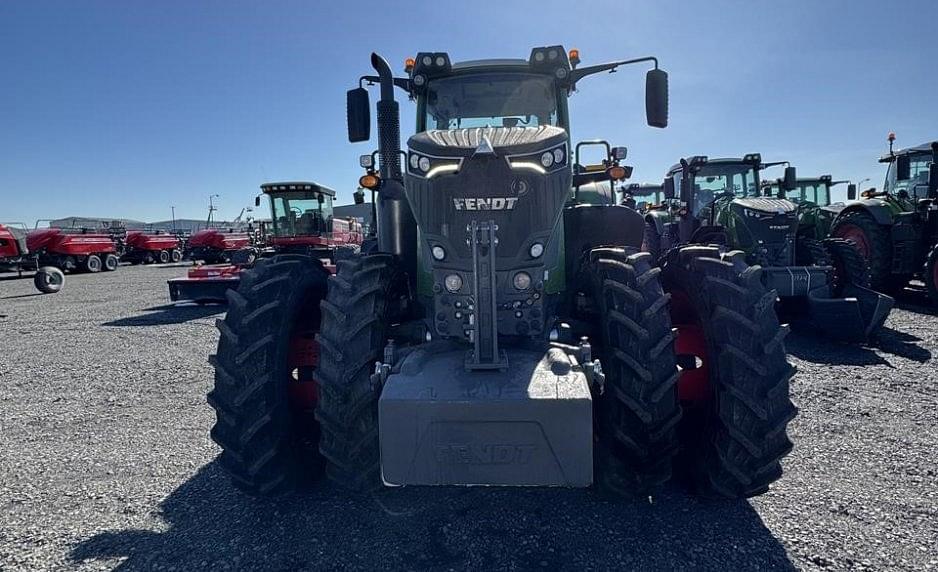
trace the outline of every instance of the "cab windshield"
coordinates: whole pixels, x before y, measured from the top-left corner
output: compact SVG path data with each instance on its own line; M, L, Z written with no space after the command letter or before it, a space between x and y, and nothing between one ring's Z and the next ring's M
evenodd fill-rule
M885 184L885 189L890 192L897 193L904 190L911 196L917 199L927 198L928 172L933 157L930 153L917 154L912 156L910 162L910 178L907 180L896 180L896 161L891 162L888 169Z
M292 193L271 195L273 220L273 236L282 237L319 235L330 232L333 213L332 197L323 193L309 192L296 192Z
M820 206L829 206L831 202L830 199L830 190L829 186L826 182L820 181L819 182L799 183L796 188L786 193L786 198L794 202L807 202L814 203ZM773 190L777 190L777 186L773 186Z
M702 208L710 204L720 195L728 192L738 197L759 197L759 192L755 167L751 165L741 164L724 164L722 165L705 165L694 175L694 192L696 198L694 208L694 215Z
M558 105L557 90L551 78L541 75L522 73L493 73L460 75L434 80L429 84L426 95L425 114L425 128L439 130L465 128L558 125Z

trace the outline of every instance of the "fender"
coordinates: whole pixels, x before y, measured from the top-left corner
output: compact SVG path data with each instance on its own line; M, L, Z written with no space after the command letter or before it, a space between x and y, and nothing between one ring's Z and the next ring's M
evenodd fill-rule
M894 221L894 214L887 202L875 198L861 201L849 202L841 211L838 216L842 216L847 213L861 211L869 213L879 225L892 225Z

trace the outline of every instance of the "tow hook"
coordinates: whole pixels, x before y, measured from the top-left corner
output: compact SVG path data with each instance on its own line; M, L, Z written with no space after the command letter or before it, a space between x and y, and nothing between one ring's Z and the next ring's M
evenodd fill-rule
M375 362L375 367L374 372L370 377L370 381L371 389L379 394L391 371L391 365L380 362Z
M580 339L578 356L582 369L591 387L595 388L599 395L604 394L605 380L605 376L599 359L592 359L591 345L585 336Z

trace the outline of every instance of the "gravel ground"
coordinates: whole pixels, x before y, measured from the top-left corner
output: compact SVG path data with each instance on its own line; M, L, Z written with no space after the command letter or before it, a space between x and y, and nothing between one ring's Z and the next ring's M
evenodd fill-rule
M698 501L675 487L651 501L606 499L592 490L396 489L370 497L345 497L327 486L278 500L253 500L234 491L216 464L217 449L207 436L214 417L204 398L212 379L206 359L218 340L213 324L221 308L167 308L166 279L183 274L182 268L124 267L114 274L70 276L64 292L50 296L34 295L31 280L0 280L0 411L0 569L371 569L376 568L513 569L938 569L938 426L938 379L932 355L938 348L938 317L924 308L921 294L909 293L876 347L850 347L792 334L787 344L799 371L792 388L801 413L791 427L796 449L786 462L787 475L767 494L750 502L712 503Z

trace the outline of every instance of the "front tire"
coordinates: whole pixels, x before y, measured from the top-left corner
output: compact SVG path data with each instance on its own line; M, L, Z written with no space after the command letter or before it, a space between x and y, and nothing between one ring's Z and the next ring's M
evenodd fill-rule
M852 285L870 289L872 279L868 261L862 255L852 242L842 239L830 238L823 241L823 246L834 269L834 295L838 297L842 296L844 290L847 285Z
M182 253L179 249L175 249L171 251L171 260L173 263L177 263L181 261L182 259Z
M706 373L702 390L685 408L685 415L691 422L682 424L684 447L681 460L698 490L704 495L726 498L745 498L762 494L783 473L780 462L793 448L785 430L797 411L789 398L789 381L795 370L787 361L783 340L788 330L779 325L775 312L776 292L766 290L761 280L761 268L746 265L744 252L734 251L721 255L716 247L688 246L670 253L664 267L665 287L673 296L672 317L680 332L683 325L692 324L687 332L700 331L702 354L689 357L702 363L696 370L689 364L679 384L692 372ZM679 332L678 347L692 347L694 340L685 340ZM679 394L689 388L679 388Z
M892 241L887 227L881 225L868 213L864 211L851 211L839 217L834 223L831 230L831 237L852 241L862 256L868 261L871 277L871 288L878 291L890 291L891 279Z
M313 336L320 323L319 303L326 295L328 274L319 262L304 256L280 255L263 261L252 269L243 272L238 290L228 290L228 313L217 325L221 333L217 353L209 359L215 368L215 386L208 396L208 402L216 410L216 421L210 436L222 449L220 462L230 475L236 487L252 495L273 495L286 492L322 473L322 460L317 451L318 429L311 410L315 401L315 383L312 376L316 356Z
M926 286L928 294L933 305L938 306L938 244L930 252L923 270L923 280Z
M672 471L672 459L678 448L677 427L681 414L676 388L678 376L667 297L662 288L652 255L619 248L602 248L591 251L589 273L601 331L599 353L606 377L605 392L595 397L596 423L600 447L597 456L597 479L605 489L634 494L648 493L669 479Z
M381 485L378 422L378 391L371 386L370 378L375 362L380 361L397 303L406 284L393 256L387 254L360 255L337 263L337 274L331 280L328 296L322 304L322 327L318 338L321 349L321 358L316 374L320 387L320 397L316 412L322 431L320 451L327 460L326 470L328 478L341 487L356 491L374 490Z

